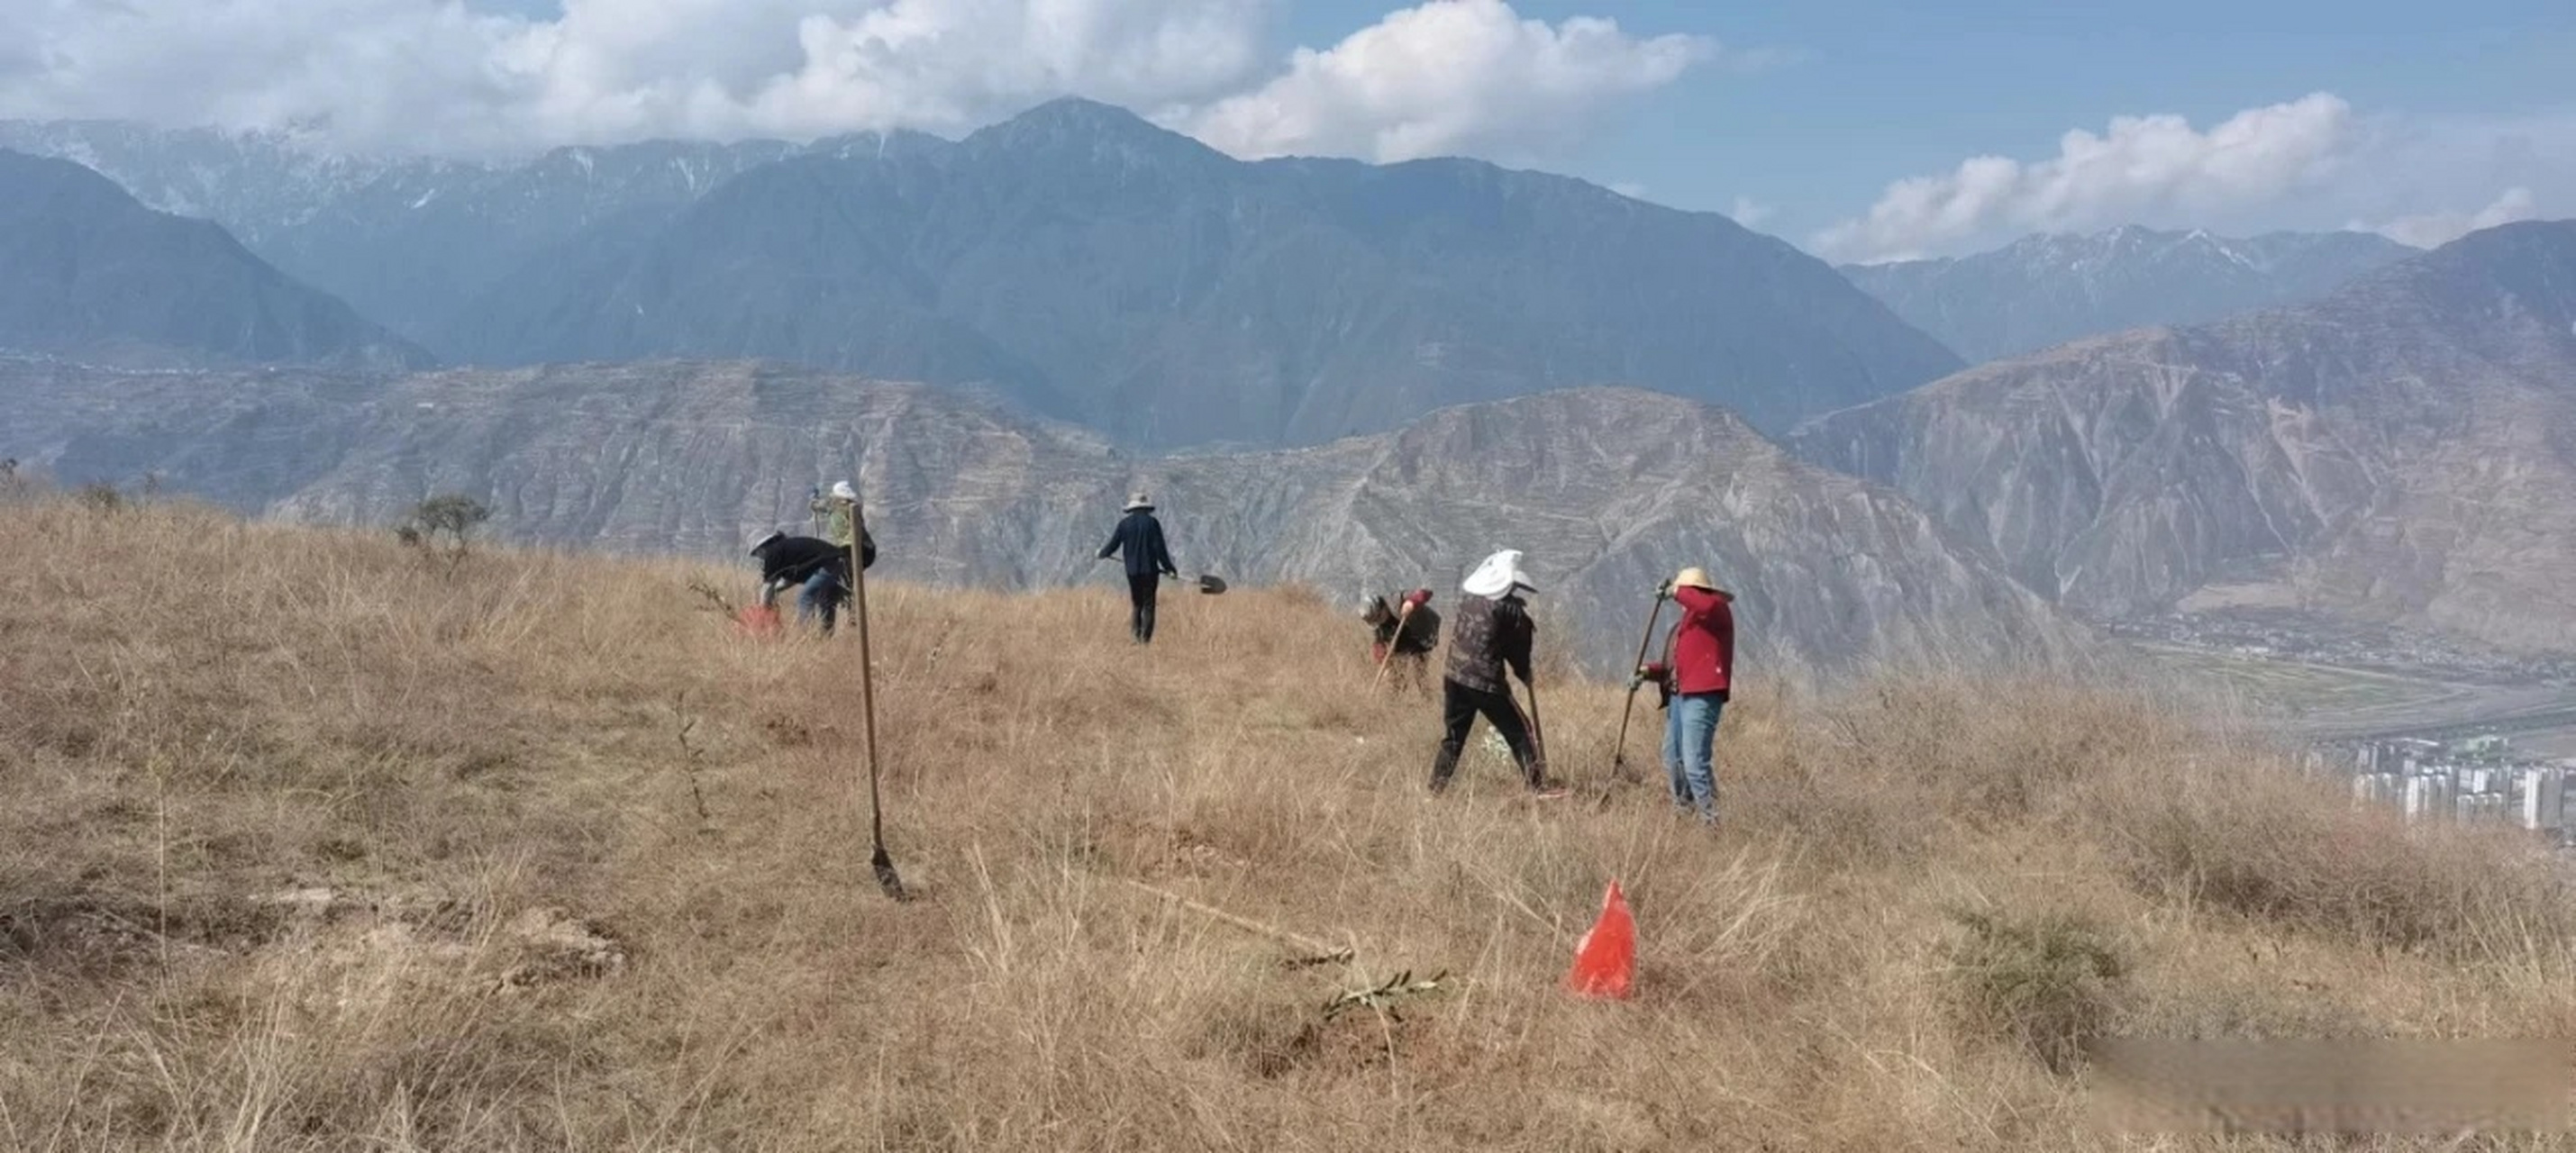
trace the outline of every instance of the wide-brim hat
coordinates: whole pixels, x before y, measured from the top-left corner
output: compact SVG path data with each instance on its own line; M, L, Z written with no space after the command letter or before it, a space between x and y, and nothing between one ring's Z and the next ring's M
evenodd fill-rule
M1539 591L1528 580L1520 565L1522 554L1519 550L1501 550L1489 556L1462 583L1462 590L1470 595L1485 597L1501 597L1518 587L1533 592Z
M1675 587L1689 587L1714 592L1724 591L1710 579L1704 569L1694 566L1684 568L1674 577L1672 582Z
M855 502L860 498L849 481L835 481L831 489L831 494L834 498Z
M781 531L769 530L755 536L749 548L750 554L756 556L765 548L785 538L785 534Z
M1144 492L1137 492L1131 494L1121 510L1126 512L1143 511L1150 511L1156 507Z

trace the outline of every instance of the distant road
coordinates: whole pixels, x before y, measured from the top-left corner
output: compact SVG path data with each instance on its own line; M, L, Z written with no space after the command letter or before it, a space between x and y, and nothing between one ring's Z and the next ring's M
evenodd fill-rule
M2267 706L2272 716L2254 724L2289 738L2311 741L2372 740L2410 738L2445 740L2482 734L2576 733L2576 690L2542 683L2500 684L2454 681L2436 673L2330 665L2271 654L2256 656L2157 642L2131 643L2202 678L2235 685L2246 700ZM2312 683L2275 677L2276 671L2320 678Z
M2286 726L2300 735L2317 740L2363 740L2413 738L2449 740L2491 733L2502 735L2545 730L2576 729L2576 701L2563 700L2539 707L2484 716L2473 715L2440 719L2428 718L2412 723L2383 719L2378 721L2306 723L2292 721Z

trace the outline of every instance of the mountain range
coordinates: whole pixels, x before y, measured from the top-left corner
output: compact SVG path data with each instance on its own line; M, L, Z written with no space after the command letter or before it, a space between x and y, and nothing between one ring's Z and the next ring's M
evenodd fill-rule
M2416 250L2367 232L2273 233L2240 239L2126 226L2090 235L2045 234L2029 236L2003 248L1962 258L1843 266L1840 271L1911 324L1934 336L1972 363L1981 363L2086 337L2141 327L2207 322L2240 312L2319 297L2362 274L2415 254Z
M1972 369L1910 393L1823 417L1799 429L1790 442L1805 459L1894 486L1963 537L1989 544L2023 585L2092 617L2249 606L2298 610L2469 636L2508 649L2576 650L2576 338L2576 221L2499 226L2377 271L2318 301L2249 313L2210 324L2118 333Z
M1730 413L1635 389L1586 389L1438 410L1398 430L1298 449L1135 457L1093 434L932 387L871 382L787 365L669 362L511 370L454 370L387 378L299 369L257 374L136 375L21 361L0 369L0 450L50 469L65 482L159 474L168 484L243 511L329 524L388 525L429 492L468 492L496 509L495 530L515 539L739 560L743 540L769 525L802 526L808 489L856 471L890 577L1014 590L1112 579L1111 567L1092 560L1130 489L1154 494L1183 568L1249 583L1303 582L1350 604L1363 594L1427 584L1447 604L1468 568L1496 547L1524 549L1553 627L1602 668L1630 657L1656 582L1685 563L1706 564L1738 594L1748 660L1834 668L1901 651L1962 657L2070 650L2081 633L2013 581L1981 548L1956 545L1929 517L1887 491L1795 460Z
M564 150L521 166L316 159L284 138L142 133L107 125L0 126L115 169L164 200L242 217L244 233L410 285L469 359L545 365L419 372L429 355L258 258L214 224L161 214L80 164L0 154L0 450L78 480L150 473L238 508L306 519L382 524L433 490L484 496L522 539L719 555L857 459L890 531L908 540L897 574L1021 589L1087 579L1094 522L1132 485L1163 492L1200 564L1241 581L1301 580L1345 594L1432 582L1506 542L1529 550L1593 657L1606 660L1638 586L1687 561L1738 573L1766 658L1832 664L1864 653L2052 649L2074 633L2057 612L2100 620L2255 606L2454 635L2510 648L2576 650L2576 312L2576 223L2507 225L2423 254L2355 235L2220 238L2139 230L2029 240L1995 255L1852 275L1914 276L1943 308L2076 328L2117 323L2133 309L2223 308L2228 292L2306 299L2185 325L2090 336L1899 389L1958 361L1826 266L1717 217L1667 211L1575 181L1466 162L1234 161L1116 109L1063 100L955 142L906 133L817 143ZM265 366L247 371L126 372L99 366Z
M344 303L297 283L244 249L217 225L152 211L99 174L71 162L0 151L0 349L148 365L231 364L289 361L383 368L421 367L430 359L421 350L365 321Z
M1296 159L1243 163L1107 105L1060 99L954 142L913 134L839 138L814 144L656 145L559 151L520 166L301 160L291 139L153 133L100 124L0 125L0 141L84 159L144 195L209 212L287 269L384 317L450 362L501 365L661 357L782 359L883 377L991 387L1037 413L1079 422L1137 447L1309 444L1392 427L1439 407L1593 383L1624 383L1724 405L1767 430L1935 379L1962 362L1820 262L1717 215L1664 209L1570 179L1453 159L1386 165Z

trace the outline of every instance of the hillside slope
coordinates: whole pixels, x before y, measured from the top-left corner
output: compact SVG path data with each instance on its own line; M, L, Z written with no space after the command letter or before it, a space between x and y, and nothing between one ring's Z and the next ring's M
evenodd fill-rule
M516 539L731 558L753 530L804 521L807 489L839 478L854 460L891 573L943 583L1024 589L1106 580L1115 574L1093 558L1127 492L1143 487L1160 502L1180 564L1240 583L1307 583L1348 604L1368 594L1427 584L1449 597L1466 571L1495 548L1520 547L1548 591L1547 608L1604 667L1632 656L1648 591L1684 564L1710 565L1740 595L1748 659L1847 667L1895 652L1983 656L2066 650L2075 632L1977 548L1959 546L1920 511L1880 489L1798 462L1723 411L1637 390L1579 390L1439 411L1397 432L1297 450L1129 459L1091 436L922 386L882 384L771 365L650 364L434 374L381 382L293 374L163 379L30 367L0 392L0 452L46 465L67 481L127 481L146 472L239 509L331 523L387 525L430 492L473 493L499 511L495 529Z
M852 642L746 640L685 587L740 573L563 553L488 551L449 573L383 535L247 525L188 509L0 499L0 979L0 1139L14 1149L1119 1148L2113 1148L2085 1125L2079 1045L2092 1036L2565 1036L2576 1023L2565 886L2515 843L2353 809L2132 685L1889 676L1844 696L1741 689L1720 734L1729 826L1713 836L1668 813L1657 782L1535 807L1478 751L1451 796L1423 797L1434 705L1368 695L1357 625L1284 593L1182 599L1151 650L1130 647L1103 590L1009 597L870 583L890 856L916 901L892 904L870 882ZM1610 880L1634 903L1643 950L1633 1005L1577 1001L1558 986ZM1548 672L1545 720L1558 771L1591 784L1604 776L1621 693ZM1403 977L1437 985L1327 1014L1326 1004Z
M158 364L312 362L374 368L423 367L427 355L360 318L347 305L293 281L253 255L215 225L153 212L95 172L67 162L0 151L0 350Z
M2125 333L1971 370L1906 395L1819 419L1791 441L1805 458L1893 485L1965 537L1989 542L2026 586L2087 613L2113 617L2176 606L2273 605L2451 633L2510 648L2576 650L2576 594L2564 578L2576 561L2576 349L2576 221L2492 228L2377 273L2323 300L2192 328Z

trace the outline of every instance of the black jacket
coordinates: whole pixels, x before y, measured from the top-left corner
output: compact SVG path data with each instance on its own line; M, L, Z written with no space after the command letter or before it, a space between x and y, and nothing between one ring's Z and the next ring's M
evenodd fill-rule
M1440 615L1426 604L1416 608L1408 614L1390 607L1383 596L1374 600L1363 620L1372 627L1374 643L1383 645L1392 641L1397 654L1426 656L1437 650L1441 625ZM1397 634L1401 624L1401 637Z
M846 550L826 540L812 537L793 536L780 539L760 551L763 583L800 584L811 578L818 569L828 568L845 583L849 576ZM861 559L863 567L872 567L877 554L872 538L862 530Z
M1131 578L1152 576L1158 573L1175 577L1179 575L1169 554L1161 527L1151 512L1139 510L1123 518L1098 554L1100 560L1123 554L1125 573Z

